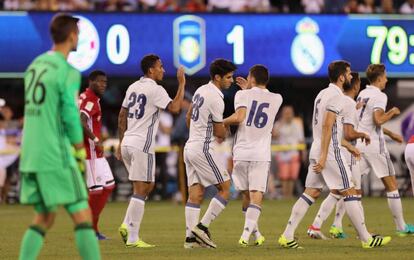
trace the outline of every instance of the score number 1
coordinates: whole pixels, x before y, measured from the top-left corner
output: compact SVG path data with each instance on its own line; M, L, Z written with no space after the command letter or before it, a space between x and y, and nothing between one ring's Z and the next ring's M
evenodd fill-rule
M405 62L408 54L408 49L409 45L414 47L414 35L407 36L406 31L402 27L398 26L393 26L389 29L385 26L367 26L367 36L375 39L372 50L371 55L371 63L377 64L380 63L382 50L385 42L386 41L388 49L388 58L391 63L395 65L399 65ZM409 54L409 63L414 65L414 54Z
M234 63L239 65L244 63L244 30L243 26L239 25L237 25L233 27L233 28L227 35L226 40L228 44L233 44L233 61Z

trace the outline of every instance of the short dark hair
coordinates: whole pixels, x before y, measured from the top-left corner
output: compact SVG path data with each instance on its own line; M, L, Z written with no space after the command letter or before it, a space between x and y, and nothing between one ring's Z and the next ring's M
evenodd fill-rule
M58 14L54 16L50 24L50 34L54 43L57 44L65 42L68 38L70 34L71 33L78 30L77 24L79 20L78 18L72 16L72 15L65 13L58 13Z
M227 74L236 70L237 68L237 66L235 64L228 60L222 59L215 59L210 65L210 76L212 80L214 79L215 75L220 75L218 76L222 77Z
M267 85L269 81L269 74L268 70L264 65L258 64L256 65L254 65L249 71L251 75L252 76L254 77L257 84L260 85Z
M159 60L160 60L159 56L158 56L154 54L148 54L143 57L141 61L141 69L145 76L148 73L150 68L154 67L155 63Z
M95 70L93 71L89 74L88 79L90 81L94 81L96 80L98 76L105 76L106 78L106 73L103 71L99 70Z
M328 67L328 74L330 82L333 82L331 83L338 81L339 77L347 72L347 68L350 68L350 63L346 61L342 60L338 60L330 63Z
M370 84L374 83L378 78L379 77L385 73L385 69L386 69L384 64L371 64L367 67L366 71L366 75Z
M359 73L357 72L353 72L355 71L351 72L352 77L351 84L352 87L356 84L361 82L359 75Z

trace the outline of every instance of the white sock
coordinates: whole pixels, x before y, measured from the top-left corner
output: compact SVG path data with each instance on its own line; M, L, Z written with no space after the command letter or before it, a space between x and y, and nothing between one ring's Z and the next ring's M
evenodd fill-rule
M255 225L257 226L253 229L252 234L252 236L253 234L256 240L262 236L262 234L260 233L258 225ZM247 210L246 208L242 208L242 211L244 215L245 215L245 214Z
M323 223L328 217L330 215L341 196L330 193L329 194L326 198L322 203L318 212L313 222L312 226L320 229Z
M139 240L139 232L140 226L144 213L145 206L145 202L144 198L138 195L133 195L130 200L130 201L127 212L128 218L127 216L128 224L128 239L127 243L133 243Z
M200 205L195 204L193 203L187 202L185 209L186 230L186 237L194 237L194 236L191 231L194 227L195 226L198 224L200 212Z
M388 204L393 216L395 224L396 224L396 228L401 231L405 229L406 224L403 215L403 211L401 201L398 190L396 190L391 192L387 192Z
M201 220L201 222L205 227L209 227L210 223L215 220L215 219L224 209L226 207L227 201L217 194L211 201L208 208L203 217Z
M250 204L246 212L245 217L245 222L243 232L241 238L245 240L245 241L249 241L250 237L250 236L257 226L258 224L258 220L260 216L261 212L261 207L257 205L253 204Z
M366 242L367 242L370 237L371 239L371 236L367 230L365 224L364 217L363 219L360 204L357 197L353 196L348 196L344 198L344 203L346 211L346 212L352 223L358 234L361 241Z
M285 230L283 234L286 238L286 239L291 240L294 238L294 233L298 225L301 221L305 215L310 206L314 203L315 200L310 196L304 193L301 196L294 205L292 209L292 211Z
M355 195L355 198L356 196L359 200L358 199L359 205L361 209L362 216L365 222L365 214L364 209L362 203L362 195Z
M336 207L336 211L334 220L333 225L338 228L342 228L342 220L345 213L345 207L343 198L337 202Z

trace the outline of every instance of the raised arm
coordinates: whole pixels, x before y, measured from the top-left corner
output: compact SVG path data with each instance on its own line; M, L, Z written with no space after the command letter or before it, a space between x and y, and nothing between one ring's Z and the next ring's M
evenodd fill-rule
M182 67L181 67L177 70L178 88L176 95L173 100L169 103L166 109L170 112L174 114L178 114L181 110L181 106L184 96L186 79L185 78L184 68Z

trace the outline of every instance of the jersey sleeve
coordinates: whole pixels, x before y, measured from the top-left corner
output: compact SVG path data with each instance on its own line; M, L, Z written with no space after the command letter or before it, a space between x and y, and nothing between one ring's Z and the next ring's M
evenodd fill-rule
M91 117L95 115L98 111L98 104L90 99L86 96L85 98L81 99L80 106L79 105L80 112L84 114L90 118Z
M236 110L239 108L247 108L247 98L245 94L245 91L241 90L240 90L236 93L235 97L234 104L235 111Z
M348 103L344 108L344 124L348 124L352 125L355 129L357 121L356 115L357 113L356 107L356 104Z
M328 101L326 107L326 111L329 111L335 113L337 115L341 112L343 108L341 104L344 102L338 102L338 98L339 99L341 98L337 96L334 97L333 97L329 100Z
M223 99L222 99L218 97L217 100L216 100L210 104L210 113L212 116L212 121L215 123L219 123L223 122L224 103Z
M378 109L382 109L382 110L386 111L387 101L387 96L383 93L381 93L381 94L375 97L373 105L373 109L374 111Z
M123 99L122 106L123 108L128 109L129 99L130 92L131 86L127 89L127 90L125 94L124 101Z
M61 103L62 113L61 115L64 126L65 131L69 139L72 144L81 143L83 140L83 135L79 112L78 107L76 102L80 86L81 78L80 74L76 69L70 68L65 82L62 90L61 91Z
M162 109L166 109L168 105L172 100L164 88L158 85L157 84L156 90L152 92L154 96L153 97L155 106Z

